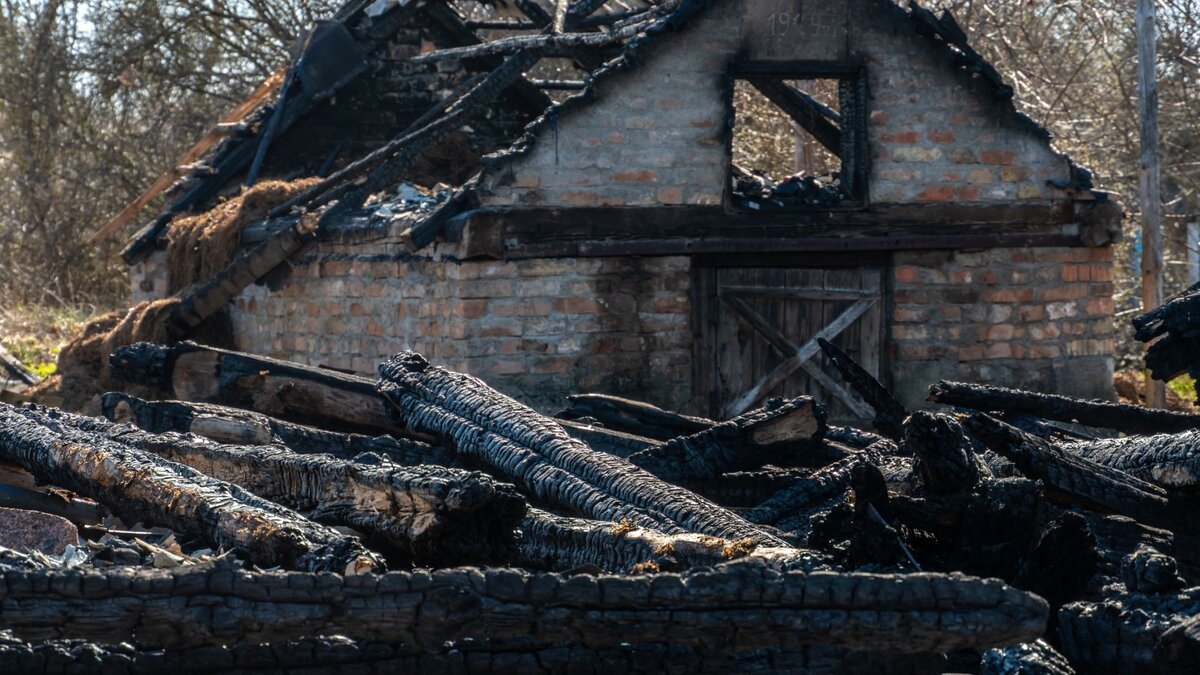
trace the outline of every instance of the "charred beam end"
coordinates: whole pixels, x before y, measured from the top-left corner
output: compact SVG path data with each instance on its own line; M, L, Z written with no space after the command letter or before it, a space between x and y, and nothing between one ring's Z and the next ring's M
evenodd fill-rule
M608 573L677 571L720 564L735 560L760 562L780 569L812 571L826 567L821 554L810 550L761 546L744 541L734 541L690 533L669 535L624 523L616 523L560 516L531 508L522 523L521 556L525 564L552 571L567 571L591 564Z
M1200 616L1195 616L1173 626L1163 633L1155 645L1152 656L1154 664L1161 674L1180 674L1200 672Z
M585 416L595 419L608 428L663 441L700 432L716 424L713 420L681 414L677 412L665 410L651 404L603 394L579 394L568 396L568 407L557 416L571 421Z
M1126 515L1163 528L1180 524L1180 519L1173 515L1168 505L1167 494L1162 488L1140 480L1118 470L1106 467L1068 453L1041 439L1021 431L980 412L971 412L963 416L963 426L974 436L994 451L1011 460L1026 477L1043 480L1052 491L1067 500L1087 507Z
M629 461L667 481L677 483L698 480L710 480L725 472L755 469L768 463L787 464L790 456L805 444L821 440L824 431L826 411L810 397L799 397L782 403L771 403L760 409L751 411L692 435L674 439L630 456Z
M243 548L255 564L313 571L357 572L383 568L382 561L355 540L230 484L205 475L193 469L116 442L98 433L84 432L57 421L55 413L33 408L19 409L0 404L0 456L25 468L42 481L65 487L97 501L124 517L161 525L196 536L215 548Z
M527 646L574 644L590 647L645 643L665 643L702 647L710 654L814 644L867 650L912 653L998 646L1037 639L1045 629L1049 610L1045 600L999 582L951 574L782 573L762 564L736 563L687 573L631 576L531 574L515 570L461 568L347 577L298 573L254 573L213 565L157 571L63 572L7 572L0 590L0 623L24 640L83 639L132 642L169 648L285 640L335 635L405 644L422 651L441 651L448 641L524 642ZM174 602L188 596L204 596L204 604Z
M971 440L958 422L949 416L922 411L917 411L904 422L904 437L907 447L914 453L916 460L914 467L927 489L936 494L945 494L973 489L982 479L980 463L971 448Z
M446 449L415 440L390 436L368 436L359 434L335 432L290 422L251 411L213 404L178 401L146 401L121 392L108 392L101 397L102 414L112 422L131 423L146 431L154 433L174 432L195 434L220 443L255 445L283 444L293 451L302 454L328 454L343 459L353 459L364 453L374 454L400 465L434 464L455 467L461 463Z
M1105 598L1099 601L1074 602L1061 607L1057 617L1062 651L1082 673L1111 674L1164 672L1195 672L1195 670L1171 670L1172 647L1181 645L1177 640L1186 640L1188 631L1195 635L1195 625L1200 599L1196 588L1175 593L1161 594L1129 593ZM1169 639L1163 640L1171 629L1190 623L1190 628L1181 628ZM1156 669L1159 664L1167 665L1167 670ZM1182 663L1186 662L1186 654L1179 654Z
M313 514L315 520L348 526L377 536L423 564L458 564L507 560L515 550L515 531L525 511L525 501L511 485L496 482L484 474L433 465L399 466L386 463L353 462L323 454L299 455L277 445L242 446L218 444L196 436L176 434L160 435L81 416L59 414L55 421L193 468L216 479L231 482L263 498Z
M1140 341L1147 342L1166 333L1184 334L1194 332L1200 324L1200 289L1193 287L1173 296L1160 306L1133 318L1132 323L1135 329L1134 337Z
M1076 422L1089 426L1112 429L1131 434L1150 434L1200 429L1200 415L1160 410L1096 400L1083 400L1059 395L1045 394L1006 388L947 381L940 381L930 387L929 400L947 405L968 408L985 412L1003 411L1024 413L1048 419L1066 422Z
M782 520L813 506L848 489L851 484L853 467L862 462L877 462L879 454L876 449L868 449L859 454L852 455L814 472L808 477L798 479L796 483L781 490L759 505L742 513L743 517L752 522L763 524L776 525Z
M431 365L416 352L402 352L380 366L379 392L393 404L407 426L451 441L459 454L475 457L516 482L527 494L594 519L618 522L626 519L632 524L673 534L685 530L734 540L749 539L761 545L786 546L785 542L696 494L663 481L620 458L593 451L586 444L569 436L557 422L488 387L482 380Z
M909 413L877 379L860 366L843 351L834 344L823 338L818 338L818 343L822 351L839 372L842 377L862 399L876 411L872 426L892 440L899 441L903 436L902 424Z

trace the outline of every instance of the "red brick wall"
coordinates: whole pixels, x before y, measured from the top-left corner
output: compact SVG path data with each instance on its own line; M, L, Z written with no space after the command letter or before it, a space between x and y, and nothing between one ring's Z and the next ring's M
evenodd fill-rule
M568 393L598 391L643 397L663 405L684 407L690 396L689 266L687 258L615 259L549 259L514 262L461 262L360 253L324 245L321 254L300 261L294 273L277 293L255 286L238 298L233 316L239 349L373 375L380 360L405 349L415 349L440 365L477 375L499 389L549 411L563 404Z
M989 382L1083 396L1112 398L1111 379L1113 346L1112 255L1111 248L1009 248L972 252L899 252L895 254L889 351L895 365L894 378L899 394L910 404L923 400L927 383L942 378Z

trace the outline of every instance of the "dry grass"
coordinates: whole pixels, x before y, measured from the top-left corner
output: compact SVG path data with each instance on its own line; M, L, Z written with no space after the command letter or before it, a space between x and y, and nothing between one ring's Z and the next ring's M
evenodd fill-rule
M208 280L227 267L235 255L242 230L248 225L265 217L269 210L319 182L319 178L307 178L291 181L264 181L256 184L238 196L219 203L207 212L172 221L167 234L168 251L169 288L173 292L177 292L197 282Z

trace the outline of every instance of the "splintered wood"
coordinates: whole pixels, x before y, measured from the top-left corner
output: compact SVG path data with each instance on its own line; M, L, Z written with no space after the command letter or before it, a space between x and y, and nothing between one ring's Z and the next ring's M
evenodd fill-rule
M167 401L110 391L99 400L104 419L37 407L0 407L0 460L15 467L0 476L10 507L50 510L79 527L79 543L40 552L0 550L0 671L62 672L83 653L99 670L128 666L193 671L195 654L216 665L205 671L244 670L251 653L264 670L432 668L513 672L601 667L625 671L773 669L792 672L939 673L953 667L982 673L1189 672L1196 659L1200 546L1196 509L1200 438L1192 416L975 385L935 382L930 398L959 407L951 412L908 411L846 354L824 340L819 344L851 390L875 411L875 432L828 425L826 409L810 398L776 399L730 419L713 421L603 394L574 395L558 420L539 413L476 378L442 368L409 351L381 363L378 381L193 343L121 346L111 355L109 376Z

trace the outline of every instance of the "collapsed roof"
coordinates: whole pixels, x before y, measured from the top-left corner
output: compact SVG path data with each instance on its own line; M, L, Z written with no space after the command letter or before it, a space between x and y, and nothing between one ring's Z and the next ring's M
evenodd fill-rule
M304 214L321 213L312 238L334 221L368 223L383 218L405 218L404 242L416 249L433 242L452 216L476 206L477 171L502 158L525 152L539 134L594 99L596 81L641 63L645 45L674 31L712 3L707 0L349 0L330 20L321 22L303 37L286 69L275 75L185 156L183 166L174 169L100 231L97 237L113 232L173 179L180 178L169 190L167 208L137 233L122 254L132 264L162 245L168 225L176 215L210 208L215 198L267 176L286 179L317 175L323 180L271 210L259 231L269 233L295 226ZM1012 89L967 43L965 33L946 11L939 17L911 2L907 12L886 0L880 4L928 38L932 48L943 50L953 65L989 84L996 99L1011 108ZM405 82L375 104L390 111L388 138L359 132L371 126L355 118L352 134L320 134L323 121L360 113L352 101L379 93L362 85L368 73ZM445 189L392 194L398 185L411 181ZM1013 109L1018 118L1044 140L1049 133ZM1090 188L1090 176L1080 169L1076 188ZM300 143L287 143L288 134L300 135Z

